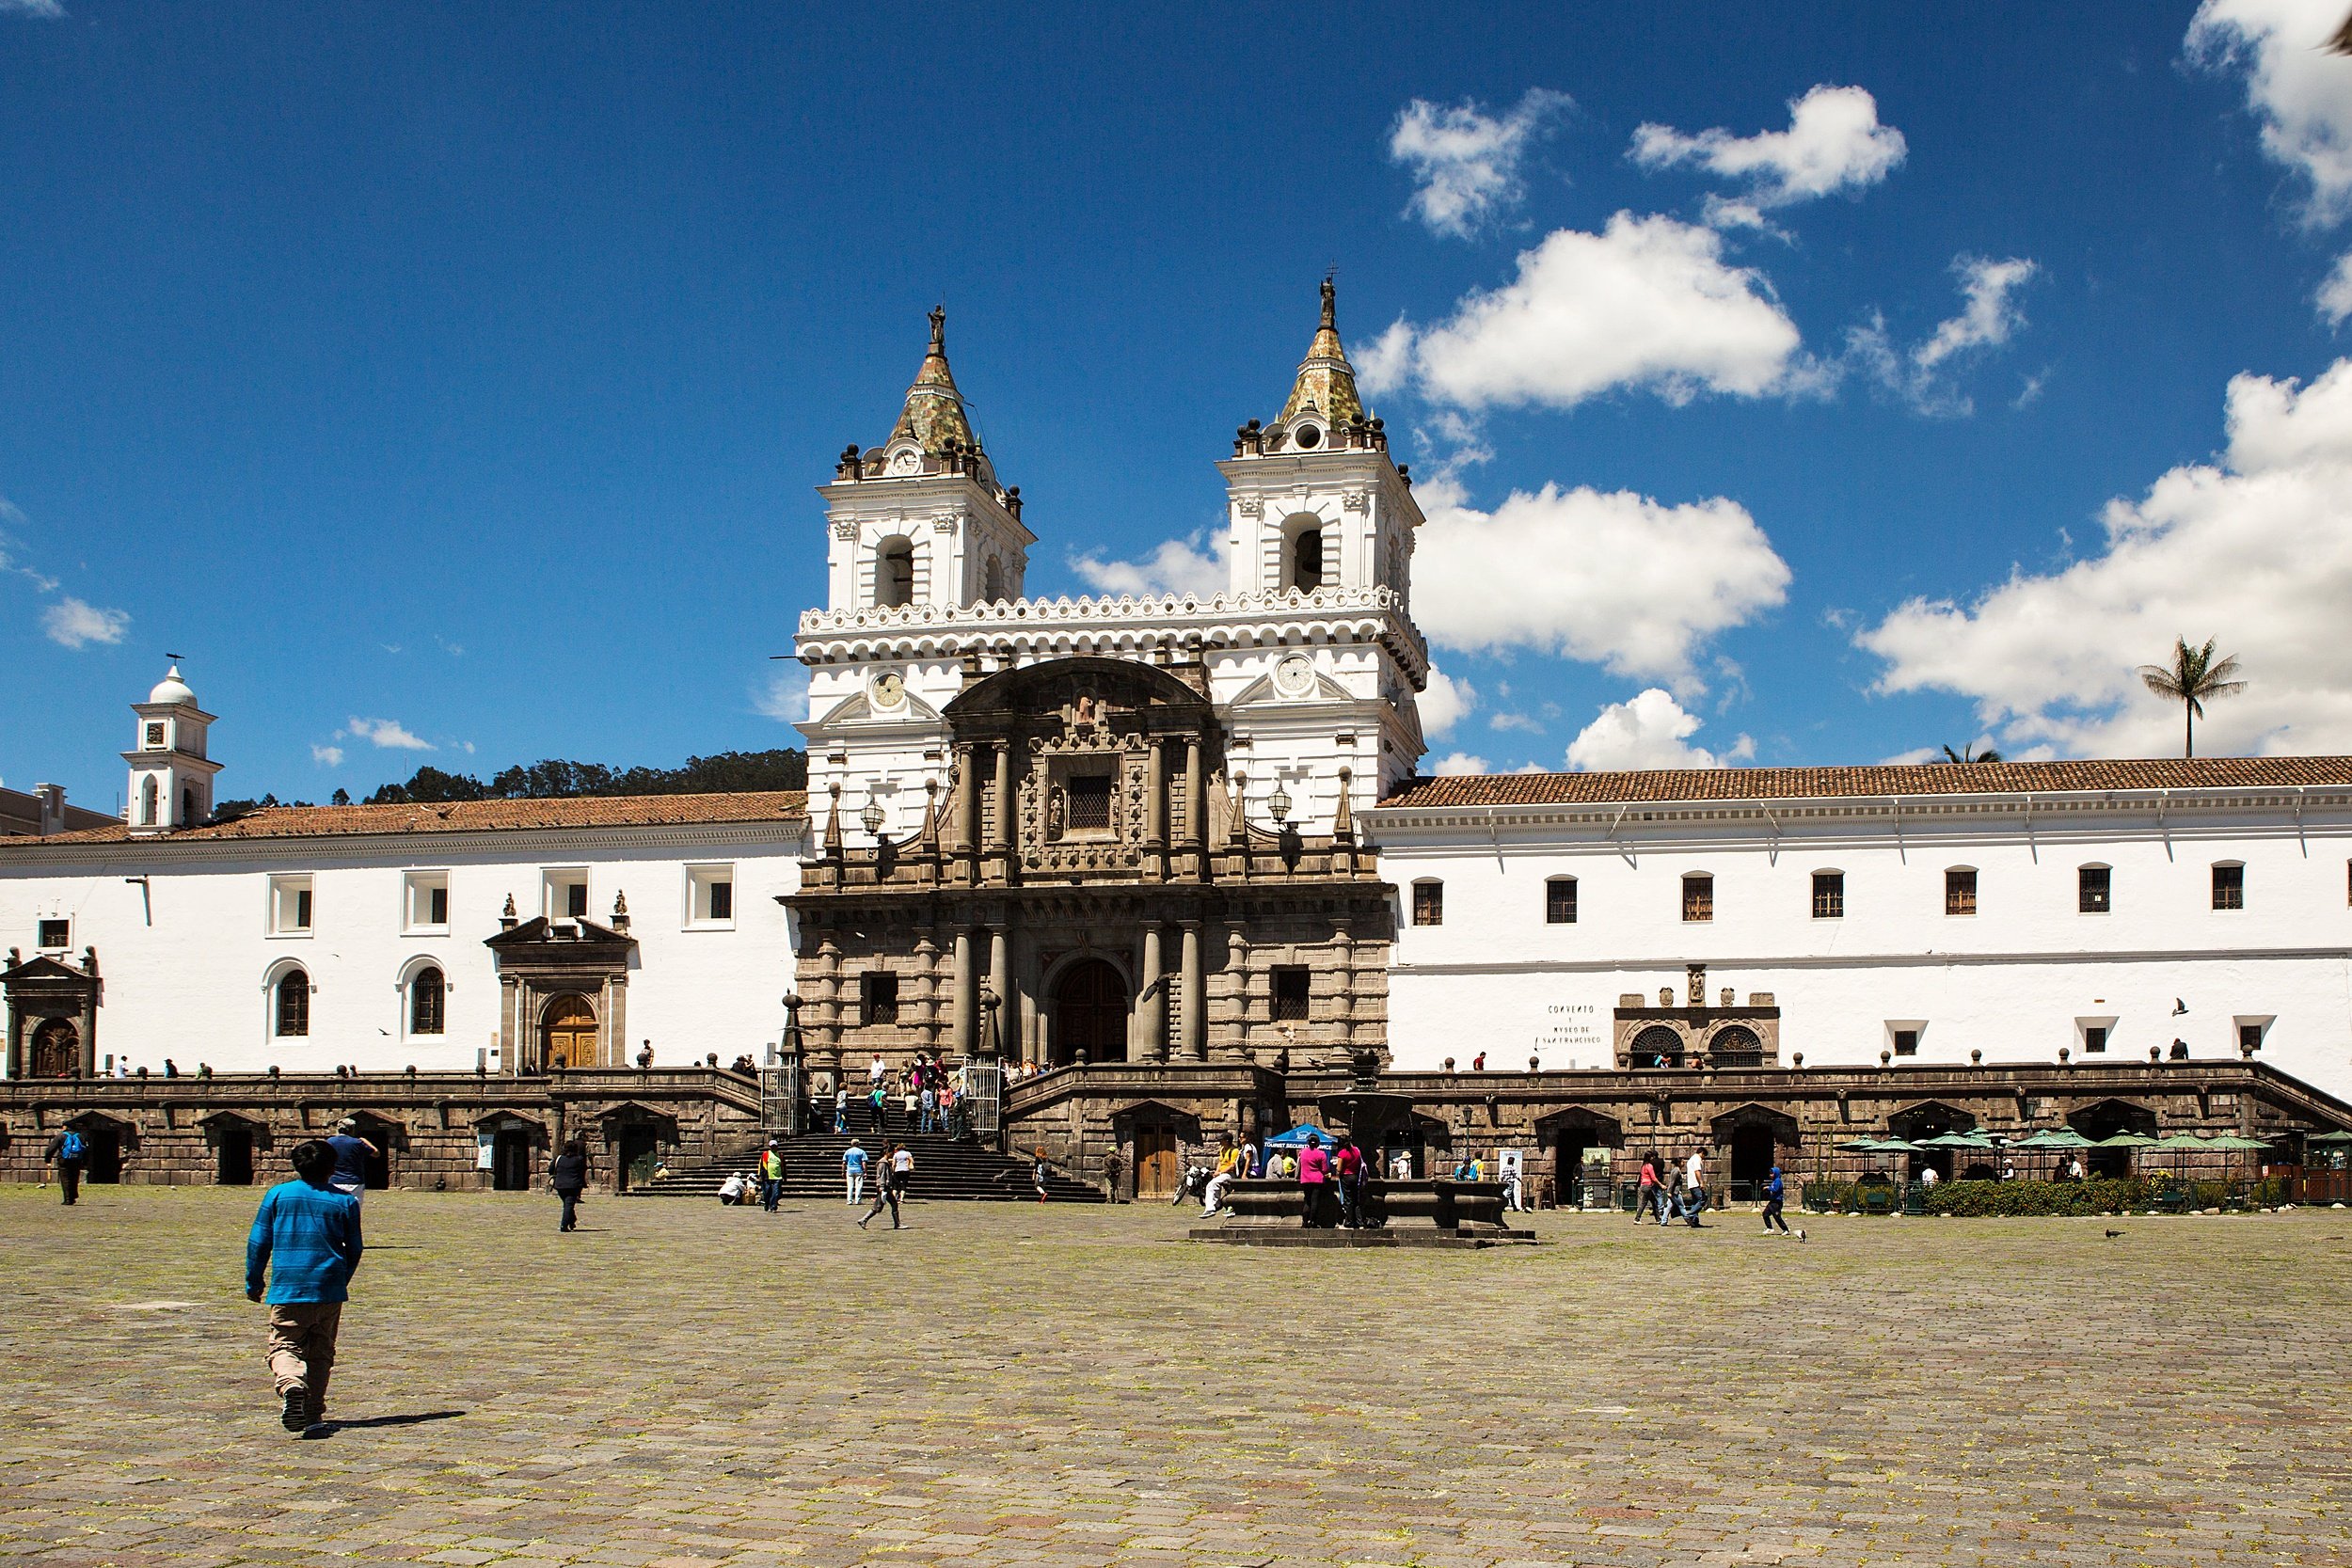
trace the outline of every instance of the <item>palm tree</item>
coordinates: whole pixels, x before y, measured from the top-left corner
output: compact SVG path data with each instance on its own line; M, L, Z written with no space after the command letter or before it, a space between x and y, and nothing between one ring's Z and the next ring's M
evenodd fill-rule
M2203 701L2242 691L2247 682L2232 679L2241 668L2234 657L2215 657L2217 639L2210 639L2200 648L2191 649L2184 638L2178 638L2171 665L2141 665L2137 672L2149 689L2161 696L2183 702L2185 709L2185 757L2193 757L2193 726L2195 718L2203 716Z
M1947 744L1942 747L1946 762L1952 764L1984 764L1998 763L2004 760L1998 750L1989 747L1980 750L1965 747L1957 751Z

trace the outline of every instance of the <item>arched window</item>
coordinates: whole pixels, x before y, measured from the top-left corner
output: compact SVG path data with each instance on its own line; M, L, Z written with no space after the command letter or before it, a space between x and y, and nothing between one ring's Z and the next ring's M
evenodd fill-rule
M911 605L914 595L914 546L904 536L894 536L881 543L877 552L875 586L876 605L888 608Z
M309 1033L310 987L307 973L298 967L285 972L277 982L274 990L274 1034L279 1037L306 1037Z
M1708 1053L1714 1065L1721 1067L1756 1067L1762 1065L1763 1055L1761 1037L1753 1030L1743 1025L1732 1024L1718 1030L1708 1041Z
M1002 567L998 559L993 556L987 561L984 571L983 599L988 602L997 602L1004 598Z
M184 827L197 825L198 816L196 804L196 792L192 786L183 786L181 801L181 814L179 825Z
M1661 1024L1652 1024L1640 1031L1629 1044L1627 1069L1666 1068L1681 1066L1683 1057L1682 1037L1672 1027Z
M151 776L144 783L141 793L141 825L152 826L157 824L159 805L159 787L156 780Z
M1323 586L1325 575L1324 544L1320 527L1307 527L1298 531L1292 541L1288 586L1303 592L1312 592Z
M408 1033L414 1036L439 1036L444 1033L446 982L438 967L425 967L415 975L409 986Z

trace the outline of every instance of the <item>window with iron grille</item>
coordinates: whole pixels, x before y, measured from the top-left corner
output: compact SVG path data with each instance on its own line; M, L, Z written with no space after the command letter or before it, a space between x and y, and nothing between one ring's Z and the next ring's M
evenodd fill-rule
M1575 924L1578 920L1578 879L1572 877L1561 877L1549 879L1546 886L1546 919L1548 924Z
M297 968L283 975L277 985L275 994L275 1034L280 1037L308 1037L310 983L306 973Z
M42 919L38 922L38 947L44 949L63 949L70 945L71 922L66 919Z
M898 1018L898 975L890 972L871 972L861 976L861 1009L863 1025L869 1026L897 1024Z
M1947 915L1974 915L1978 909L1978 872L1972 868L1949 868L1946 874L1945 904Z
M1311 972L1306 966L1277 966L1272 971L1272 1016L1275 1021L1305 1021L1310 1017Z
M2240 863L2222 863L2212 865L2212 908L2217 911L2242 910L2244 906L2244 866Z
M1066 784L1067 827L1073 832L1107 831L1111 825L1112 780L1108 775L1083 775L1071 777Z
M1816 919L1839 919L1844 915L1844 885L1842 872L1825 871L1812 874L1812 916Z
M446 984L441 970L429 966L416 975L410 986L409 1034L416 1036L438 1036L444 1033Z
M1434 927L1441 925L1443 920L1443 882L1431 880L1413 883L1412 924L1422 927Z
M2260 1023L2243 1023L2238 1026L2239 1045L2242 1053L2257 1051L2263 1043L2264 1028Z
M2082 866L2078 870L2078 912L2109 912L2111 908L2111 871L2108 866Z
M2083 1031L2083 1049L2085 1053L2105 1053L2109 1033L2107 1026L2089 1025Z
M1712 877L1706 874L1688 874L1682 878L1682 921L1699 924L1711 921L1714 911Z
M1919 1032L1915 1029L1899 1029L1892 1032L1892 1052L1897 1056L1915 1056L1918 1051Z

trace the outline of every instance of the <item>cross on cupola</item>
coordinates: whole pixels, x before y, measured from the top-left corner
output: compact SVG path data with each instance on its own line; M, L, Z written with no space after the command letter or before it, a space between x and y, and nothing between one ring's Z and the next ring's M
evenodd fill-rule
M876 448L847 447L837 464L834 483L819 489L828 502L830 609L887 610L919 606L946 609L1022 595L1027 549L1036 539L1022 523L1019 488L1001 486L948 363L945 341L945 309L931 309L927 352L890 435Z

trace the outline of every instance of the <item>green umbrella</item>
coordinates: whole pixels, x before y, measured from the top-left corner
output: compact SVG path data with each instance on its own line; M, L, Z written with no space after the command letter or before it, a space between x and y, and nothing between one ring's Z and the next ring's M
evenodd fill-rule
M1980 1133L1954 1132L1945 1133L1920 1141L1922 1148L1949 1148L1988 1149L1997 1147L1990 1137Z
M2159 1147L2161 1140L2130 1132L2121 1132L2107 1138L2096 1142L2092 1147L2107 1148L2139 1148Z
M2244 1151L2261 1150L2269 1147L2267 1142L2233 1133L2225 1133L2209 1140L2207 1147L2218 1149Z
M2332 1147L2352 1146L2352 1131L2333 1131L2307 1136L2306 1145Z
M2155 1147L2179 1150L2207 1150L2217 1147L2213 1141L2195 1133L2184 1132L2169 1135L2159 1140Z
M2093 1147L2093 1142L2069 1127L2058 1129L2039 1131L2017 1142L2013 1147L2021 1148L2078 1149Z

